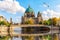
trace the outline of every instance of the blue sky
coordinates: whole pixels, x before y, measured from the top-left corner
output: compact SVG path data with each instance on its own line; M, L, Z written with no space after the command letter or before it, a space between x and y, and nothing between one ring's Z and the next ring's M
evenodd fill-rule
M45 19L51 18L49 18L53 16L53 17L59 17L60 15L59 14L60 14L60 0L2 0L2 1L0 1L0 5L1 7L0 7L0 15L3 15L9 22L11 16L11 18L13 18L13 20L14 22L20 22L21 21L21 18L23 16L24 12L28 6L29 4L31 6L31 8L33 8L36 16L39 10L42 13L43 16L45 16L43 18L45 17ZM12 3L14 6L11 6ZM46 6L49 5L49 7ZM2 1L4 1L3 3ZM44 3L46 3L45 5ZM7 3L9 3L7 4ZM6 3L6 4L5 3ZM14 4L15 3L15 4ZM2 5L2 6L1 5ZM6 5L6 6L5 5Z

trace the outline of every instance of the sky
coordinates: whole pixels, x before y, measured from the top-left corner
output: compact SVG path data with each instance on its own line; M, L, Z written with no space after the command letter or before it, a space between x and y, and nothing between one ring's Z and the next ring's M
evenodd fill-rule
M50 18L55 17L59 18L60 16L60 0L0 0L0 16L5 16L3 17L7 19L6 20L10 21L10 18L12 18L13 22L17 23L18 21L20 23L21 22L21 18L24 14L25 11L28 7L29 4L30 6L34 11L36 17L37 14L39 10L42 14L43 19L45 20Z

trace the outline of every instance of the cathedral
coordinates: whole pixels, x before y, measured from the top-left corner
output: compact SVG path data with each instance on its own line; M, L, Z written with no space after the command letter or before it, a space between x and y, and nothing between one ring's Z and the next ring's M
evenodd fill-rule
M33 23L33 24L37 24L42 23L42 19L43 21L41 13L39 11L36 18L34 12L34 11L29 5L24 14L24 16L22 16L22 19L21 24L26 24L27 21L31 19Z

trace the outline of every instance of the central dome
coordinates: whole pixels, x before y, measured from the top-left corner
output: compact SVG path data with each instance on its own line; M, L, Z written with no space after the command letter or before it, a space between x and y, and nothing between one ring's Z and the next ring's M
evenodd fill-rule
M29 5L28 7L25 12L25 13L29 12L30 13L34 12L34 11Z

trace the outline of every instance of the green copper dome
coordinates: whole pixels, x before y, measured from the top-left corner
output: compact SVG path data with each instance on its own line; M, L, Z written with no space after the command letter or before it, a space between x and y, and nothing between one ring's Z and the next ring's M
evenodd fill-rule
M29 6L26 10L25 13L29 12L30 13L35 11Z

